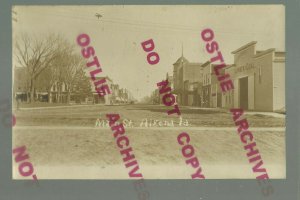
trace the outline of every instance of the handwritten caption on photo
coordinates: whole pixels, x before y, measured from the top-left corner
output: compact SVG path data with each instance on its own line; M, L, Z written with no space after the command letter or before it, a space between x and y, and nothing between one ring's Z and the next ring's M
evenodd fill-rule
M149 118L145 118L140 121L141 122L136 122L130 119L126 119L126 118L122 120L123 125L127 128L140 127L150 128L153 127L189 127L192 125L187 119L183 119L180 115L180 117L178 121L170 120L161 120ZM106 120L99 118L96 120L95 127L109 127L109 120Z

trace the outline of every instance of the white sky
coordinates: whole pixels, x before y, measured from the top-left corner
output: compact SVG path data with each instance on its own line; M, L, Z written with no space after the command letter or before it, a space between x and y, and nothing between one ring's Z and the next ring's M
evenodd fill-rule
M279 51L285 51L285 7L281 5L237 6L211 6L207 5L171 6L128 6L117 5L113 6L17 6L12 9L16 12L11 15L18 20L13 23L13 33L15 37L22 32L42 36L48 33L58 33L63 35L76 45L76 39L79 34L86 33L91 37L91 44L95 49L103 70L103 75L107 75L121 87L129 89L135 98L139 99L151 93L156 87L156 83L165 78L167 71L172 75L173 64L181 55L181 45L183 44L184 56L191 62L205 62L210 58L205 50L205 46L200 34L203 29L208 27L214 30L215 36L226 63L230 64L234 61L231 52L251 41L257 41L257 50L264 50L270 48L275 48ZM146 58L146 54L139 43L151 38L155 41L155 51L160 55L160 62L156 65L148 65ZM100 13L103 17L98 20L94 14ZM81 48L78 47L78 54Z

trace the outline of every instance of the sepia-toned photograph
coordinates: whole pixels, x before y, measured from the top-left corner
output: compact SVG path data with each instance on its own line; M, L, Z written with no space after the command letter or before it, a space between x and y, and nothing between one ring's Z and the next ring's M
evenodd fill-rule
M286 150L285 135L286 131L285 76L285 7L281 5L145 5L17 6L12 7L12 98L12 107L15 118L15 124L12 129L12 153L13 179L185 179L286 179Z

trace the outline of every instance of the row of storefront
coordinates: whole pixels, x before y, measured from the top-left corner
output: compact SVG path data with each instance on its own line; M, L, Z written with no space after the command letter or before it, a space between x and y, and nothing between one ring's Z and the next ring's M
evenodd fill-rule
M173 65L173 76L169 78L174 89L173 93L176 94L179 105L188 106L207 107L216 108L214 107L231 108L242 108L246 110L269 111L285 111L285 52L279 52L272 48L262 51L256 51L256 42L251 42L232 52L234 59L234 63L226 66L221 73L229 74L234 83L234 90L224 93L221 92L218 80L213 72L214 65L208 61L204 63L191 63L182 55Z

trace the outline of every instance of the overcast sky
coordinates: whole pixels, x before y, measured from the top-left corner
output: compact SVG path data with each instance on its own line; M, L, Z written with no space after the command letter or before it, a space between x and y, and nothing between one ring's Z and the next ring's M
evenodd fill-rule
M14 36L18 36L21 32L42 36L48 33L58 33L64 35L71 42L75 44L77 36L82 33L87 33L91 38L91 44L95 49L103 70L103 74L109 76L116 83L132 92L133 96L139 99L151 93L156 87L156 83L165 78L167 71L172 75L173 63L181 56L182 46L184 56L191 62L198 62L203 63L209 59L209 55L205 51L205 45L201 39L200 34L203 29L209 27L215 31L215 39L218 43L226 63L230 64L234 61L231 52L251 41L257 41L257 50L264 50L270 48L274 48L279 51L285 51L285 9L283 5L235 6L202 6L198 5L186 6L121 6L17 6L12 9L16 12L11 15L18 20L13 22L13 30ZM155 51L160 55L160 62L156 65L148 65L146 58L146 54L142 49L140 43L151 38L155 43ZM102 14L101 18L97 20L96 13Z

